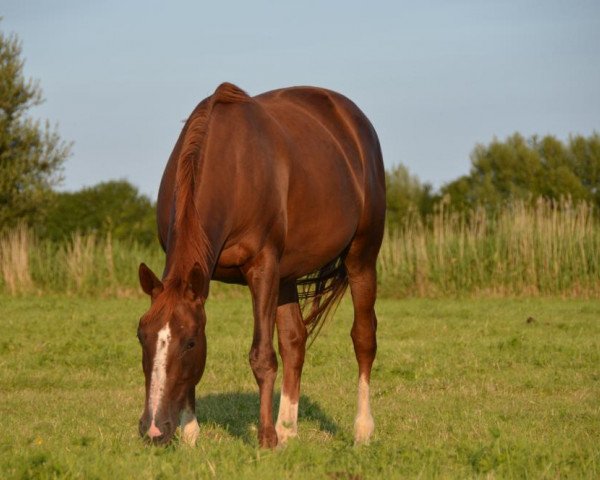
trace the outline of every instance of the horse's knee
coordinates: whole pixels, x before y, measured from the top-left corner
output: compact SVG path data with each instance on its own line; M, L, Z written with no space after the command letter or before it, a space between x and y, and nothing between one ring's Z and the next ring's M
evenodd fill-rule
M249 357L249 362L252 370L258 382L262 382L270 377L275 377L278 366L274 348L264 348L254 347L250 350Z

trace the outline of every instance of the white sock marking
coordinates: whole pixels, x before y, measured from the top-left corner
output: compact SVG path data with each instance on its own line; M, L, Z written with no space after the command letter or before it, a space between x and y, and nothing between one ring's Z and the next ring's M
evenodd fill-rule
M167 356L171 335L168 322L158 333L156 349L151 377L149 401L149 405L152 417L152 425L154 426L155 417L161 402L165 387L166 379Z
M182 412L181 421L181 436L184 443L191 446L195 446L199 433L199 425L195 413L191 409L187 408Z
M369 440L374 430L374 421L370 411L369 392L369 383L362 375L359 379L358 388L358 408L354 426L355 430L355 443L368 443Z
M282 389L280 400L280 403L278 417L276 424L276 430L279 442L283 444L290 438L297 436L298 403L290 401L290 397L285 394Z

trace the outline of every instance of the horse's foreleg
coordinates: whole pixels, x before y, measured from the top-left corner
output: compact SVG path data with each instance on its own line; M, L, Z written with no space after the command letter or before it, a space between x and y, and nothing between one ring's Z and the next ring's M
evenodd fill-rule
M304 361L307 331L302 319L295 282L280 286L279 300L276 319L278 335L279 352L283 363L283 376L279 409L276 425L276 430L279 442L284 443L291 437L295 437L297 433L298 405L300 394L300 381Z
M273 344L273 337L277 305L279 280L278 265L275 255L263 252L244 267L243 271L253 298L254 328L253 339L249 357L250 364L259 388L260 402L260 413L258 435L259 447L274 448L277 444L277 436L273 422L272 411L273 389L277 371L277 362Z

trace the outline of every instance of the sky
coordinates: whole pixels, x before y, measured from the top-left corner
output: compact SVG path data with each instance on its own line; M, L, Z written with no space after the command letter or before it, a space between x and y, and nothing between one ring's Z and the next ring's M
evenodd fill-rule
M336 90L352 99L368 116L378 132L387 168L403 162L413 174L437 187L469 172L472 147L519 132L527 136L551 134L565 141L570 135L600 133L600 0L556 0L320 1L169 1L2 0L0 30L17 34L22 42L26 76L39 80L46 102L30 114L57 124L61 138L73 142L72 155L65 165L62 189L75 190L111 179L126 179L155 199L162 172L185 119L197 104L224 81L233 82L252 95L283 86L314 85Z

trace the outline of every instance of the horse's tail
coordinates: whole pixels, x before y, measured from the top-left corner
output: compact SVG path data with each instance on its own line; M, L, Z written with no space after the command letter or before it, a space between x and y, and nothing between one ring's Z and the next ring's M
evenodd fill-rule
M343 261L345 255L341 255L318 270L297 280L298 295L303 318L309 334L311 336L310 345L314 341L321 329L327 317L335 311L348 285L348 277Z

